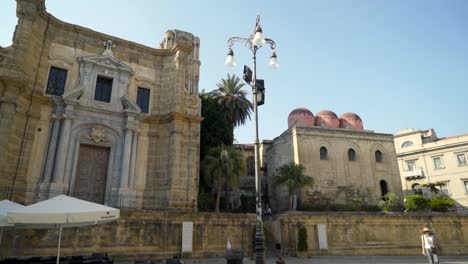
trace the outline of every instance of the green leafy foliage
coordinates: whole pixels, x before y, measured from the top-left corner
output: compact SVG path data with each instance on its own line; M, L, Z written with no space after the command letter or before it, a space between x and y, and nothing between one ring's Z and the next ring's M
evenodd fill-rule
M202 163L202 170L205 176L207 183L217 187L216 207L216 212L220 212L220 201L223 186L227 186L227 188L233 187L237 187L239 183L239 177L245 174L245 163L241 152L233 147L221 145L221 146L216 147L209 150Z
M406 211L411 212L417 211L419 210L423 210L428 207L429 204L427 199L426 199L421 195L408 195L410 196L406 196L405 199L404 206Z
M255 195L246 195L242 194L240 197L241 205L241 212L244 213L255 213L256 206L255 201Z
M242 125L249 119L250 119L253 107L252 103L246 98L248 93L243 89L244 84L241 79L237 76L228 74L226 79L222 79L220 83L217 84L217 89L210 92L210 96L216 100L221 107L222 112L229 123L234 127Z
M440 193L441 187L446 186L447 184L446 182L442 182L438 181L440 182L429 183L425 183L421 185L421 186L425 188L429 188L433 196L437 196Z
M433 197L435 198L431 198L429 201L430 208L434 211L439 212L447 212L447 211L455 206L455 202L451 199L444 197Z
M200 191L198 195L198 211L203 212L209 212L214 210L215 206L215 200L214 196L206 192L202 191Z
M232 127L226 119L221 107L218 103L216 99L212 97L205 93L201 93L200 96L201 100L202 108L201 114L203 118L201 125L200 136L200 160L203 160L209 149L222 145L232 145L233 141L233 131Z
M305 169L302 165L291 162L292 163L285 164L278 169L278 172L273 179L273 183L272 187L275 189L281 185L286 185L288 191L290 203L290 209L293 209L292 204L292 196L296 190L308 185L313 187L314 182L313 178L309 176L304 175L304 171Z
M299 252L307 251L308 247L307 236L307 229L303 226L299 228L298 233L298 245L297 247Z
M393 193L388 193L384 195L383 200L379 201L377 205L382 211L387 212L388 212L395 209L398 205L398 197Z

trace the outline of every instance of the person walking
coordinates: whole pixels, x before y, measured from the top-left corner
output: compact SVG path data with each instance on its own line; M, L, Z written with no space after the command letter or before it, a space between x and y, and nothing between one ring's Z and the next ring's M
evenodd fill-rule
M439 264L439 258L438 260L439 251L437 245L437 241L435 236L433 232L430 228L424 226L423 231L421 236L422 250L422 254L426 256L427 256L428 259L430 264Z

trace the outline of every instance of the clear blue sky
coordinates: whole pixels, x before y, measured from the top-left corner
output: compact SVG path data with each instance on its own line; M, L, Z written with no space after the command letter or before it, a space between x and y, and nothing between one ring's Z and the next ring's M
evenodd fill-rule
M372 0L272 1L250 1L246 0L226 1L206 0L196 1L108 0L104 1L86 0L74 1L46 0L47 11L62 20L153 47L158 46L166 30L175 28L193 33L201 38L201 71L200 88L209 91L216 87L216 83L228 73L241 74L243 64L251 64L249 50L240 45L234 45L234 51L239 65L235 68L226 68L223 64L227 50L226 41L230 36L248 36L253 29L257 13L261 14L264 35L276 41L278 58L281 66L278 70L270 70L267 66L270 52L266 47L259 52L258 75L266 80L267 93L266 104L260 108L260 139L273 139L287 129L287 116L294 108L305 107L315 113L323 109L330 109L339 115L348 111L358 113L363 120L365 128L385 133L393 133L406 128L435 128L440 138L468 132L468 15L468 1L398 0L377 1ZM4 46L10 43L15 23L15 0L1 0L0 5L0 45ZM236 130L235 136L239 143L253 142L253 121L246 125Z

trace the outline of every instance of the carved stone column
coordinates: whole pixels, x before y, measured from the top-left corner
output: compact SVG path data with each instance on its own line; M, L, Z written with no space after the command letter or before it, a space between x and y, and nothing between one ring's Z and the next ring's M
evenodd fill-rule
M69 184L68 182L64 182L65 175L65 171L66 163L68 159L68 151L71 131L72 121L72 116L73 106L67 105L63 118L61 130L56 153L55 158L54 166L53 175L51 186L51 191L62 193L66 192L66 188Z
M44 170L43 174L42 181L40 188L41 191L40 196L40 200L42 200L42 194L48 192L49 188L50 182L52 178L53 171L57 148L58 139L60 130L61 116L54 113L51 132L48 143L48 148ZM43 197L47 198L48 196Z
M135 130L133 133L132 148L130 164L130 173L129 178L130 178L129 183L130 185L128 186L132 189L136 188L135 187L135 171L137 155L137 149L138 143L139 131Z
M0 175L0 188L10 188L13 178L14 172L14 168L11 164L11 160L8 161L6 153L10 152L9 144L9 140L12 133L13 127L15 120L16 109L17 105L16 101L18 95L14 93L15 87L7 87L7 89L2 97L0 97L0 154Z
M128 189L129 185L130 160L131 155L132 145L133 130L127 126L125 130L124 146L123 150L122 167L122 171L120 184L120 188L123 189Z

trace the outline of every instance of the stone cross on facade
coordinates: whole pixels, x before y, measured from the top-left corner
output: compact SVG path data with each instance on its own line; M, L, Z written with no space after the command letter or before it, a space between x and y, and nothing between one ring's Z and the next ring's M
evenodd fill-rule
M104 51L103 55L113 56L112 48L116 47L115 46L115 44L113 44L112 40L108 40L104 42L104 45L106 48Z
M104 42L104 46L105 46L107 50L110 50L115 47L115 44L113 44L112 40L108 40Z

